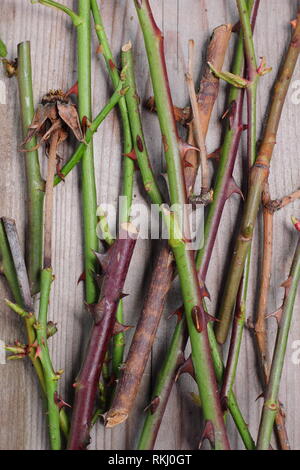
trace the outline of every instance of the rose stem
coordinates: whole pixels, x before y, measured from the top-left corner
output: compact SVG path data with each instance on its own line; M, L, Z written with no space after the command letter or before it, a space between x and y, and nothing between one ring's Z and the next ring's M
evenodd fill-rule
M57 150L59 142L59 130L55 130L51 135L49 145L48 163L45 196L44 219L44 257L43 268L41 274L41 289L38 320L36 328L36 332L38 347L36 354L40 359L43 368L47 400L47 414L49 426L49 432L51 447L52 451L61 449L60 420L60 416L58 403L57 384L60 374L55 372L52 363L48 347L47 334L47 325L48 307L52 281L53 281L52 258L52 237L53 215L53 184L56 167L57 157Z
M168 289L173 275L172 255L166 245L160 252L155 265L157 277L152 279L144 306L149 306L145 312L144 308L131 345L126 362L120 377L111 407L106 416L106 424L109 428L126 420L133 405L148 357L150 353ZM140 169L144 187L150 198L152 203L161 206L163 201L152 170L146 146L140 117L137 91L135 82L131 42L122 47L122 62L125 78L125 84L130 88L125 98L129 115L132 137L136 158ZM167 283L164 277L168 276Z
M108 102L92 122L88 128L85 135L85 142L90 143L93 135L104 120L112 110L126 92L126 89L122 88L122 82L120 81L118 86L116 90L113 94ZM66 177L69 173L80 161L84 152L86 145L84 142L81 142L74 153L65 165L61 168L60 175ZM60 176L56 175L54 179L54 187L62 181L62 179Z
M53 279L52 267L45 267L41 273L41 289L38 320L36 327L36 332L38 347L36 354L40 359L42 364L46 389L47 403L47 415L49 426L49 433L51 448L53 450L61 450L60 420L60 416L58 404L56 401L57 395L57 383L60 377L60 372L55 372L52 363L48 347L47 334L47 320L48 308L51 286Z
M0 57L6 57L7 55L7 48L4 42L0 39Z
M215 438L212 446L216 449L230 449L222 413L217 386L210 350L207 331L207 319L202 304L202 296L200 290L193 253L187 249L185 238L189 237L188 232L171 244L178 271L185 308L185 312L192 348L192 358L201 401L203 405L204 419L213 426ZM154 20L148 0L138 1L134 0L144 38L147 53L158 116L162 133L166 159L167 163L171 205L180 205L182 211L187 203L187 197L185 185L180 144L175 120L166 67L163 48L163 37ZM175 221L179 214L175 211L172 215ZM188 229L188 222L183 229ZM199 325L196 330L197 320ZM198 320L194 316L198 314Z
M262 371L263 379L264 390L269 379L269 361L267 347L266 319L271 273L272 260L273 242L273 212L270 207L272 202L270 197L268 181L266 183L262 194L263 214L263 255L261 281L258 302L258 307L254 329L257 348L259 356L259 364ZM275 430L281 450L289 450L290 448L287 433L285 426L285 415L279 404L279 409L275 419Z
M196 261L203 280L205 279L224 205L229 195L227 189L232 177L232 173L240 139L242 123L241 118L243 99L243 91L231 86L228 102L229 111L236 103L236 112L232 121L228 122L223 145L221 151L219 166L216 177L213 202L209 206L204 229L204 247L198 253ZM150 449L154 444L167 402L169 394L166 392L172 388L169 383L173 384L178 366L176 360L176 353L173 357L173 368L169 367L173 356L170 356L170 348L160 374L160 383L154 387L152 397L160 396L160 402L154 414L148 411L138 448L143 449ZM239 410L233 393L229 395L228 406L245 444L246 448L250 449L254 448L254 442ZM214 363L218 381L222 381L224 367L221 359L212 328L208 325L210 342L213 353ZM239 75L243 73L244 62L243 41L242 35L240 33L232 72ZM179 354L181 350L182 339L180 335L181 327L177 325L172 343L173 351L177 344ZM249 12L252 8L252 25L254 29L259 1L249 1ZM223 64L219 63L219 67L215 66L216 70L221 70ZM160 393L161 388L165 392L162 397ZM206 89L203 82L203 89L200 85L200 91ZM165 382L165 386L161 385Z
M16 302L21 305L23 303L16 272L9 245L5 232L2 220L0 223L0 264L1 268L0 270L1 274L5 277L8 285Z
M28 313L24 318L27 335L28 345L33 345L36 338L36 332L34 328L35 318L33 311L33 303L30 291L30 287L24 260L20 245L15 223L14 220L3 217L1 220L0 236L6 237L7 255L10 261L10 269L14 276L14 280L13 285L16 286L16 293L12 290L16 303ZM45 392L45 386L42 367L39 358L35 359L34 347L30 352L29 355L36 372L42 391Z
M98 244L96 232L97 217L96 214L96 191L94 173L92 141L92 132L90 136L91 139L88 148L79 146L77 150L70 161L67 165L68 172L82 159L83 212L84 220L85 242L86 299L88 304L96 301L97 288L93 279L93 272L95 272L95 261L92 250L96 250ZM39 0L39 3L57 8L68 14L77 30L78 34L78 80L79 102L79 114L81 119L86 116L91 121L91 64L90 35L90 9L92 8L91 1L79 0L79 4L78 15L72 10L57 2L50 0ZM134 164L127 156L124 164L123 195L127 196L126 203L121 209L121 220L127 220L129 215L132 196ZM115 64L111 57L109 71L111 71L114 81L115 91L119 86L120 78ZM130 152L132 147L129 126L124 127L124 133L126 145L126 153ZM117 362L120 364L122 352L125 343L121 332L116 342L120 343ZM122 320L122 303L117 312L118 319ZM93 1L93 14L97 4ZM107 47L106 51L110 51L106 40ZM59 184L57 177L54 183ZM65 166L62 171L64 175Z
M216 327L216 333L218 342L222 344L226 340L233 308L241 279L250 245L252 240L255 223L265 182L268 177L270 163L275 145L276 141L276 136L283 106L287 92L300 50L300 21L297 21L297 25L286 57L284 65L274 89L270 112L268 118L264 136L257 159L250 172L250 178L248 194L245 202L241 226L230 267L220 311L220 321Z
M42 265L43 227L43 211L44 189L44 182L41 176L37 149L28 153L29 149L36 146L36 139L31 139L33 140L24 147L28 151L24 154L27 184L27 209L28 211L26 252L27 256L26 261L31 292L34 296L39 290L40 276ZM34 110L32 84L32 76L30 46L30 42L26 41L18 44L18 74L17 72L19 91L23 136L25 138L28 132L28 128L32 121Z
M193 77L194 65L194 41L189 39L189 49L188 72L186 73L186 77L192 110L193 112L193 128L195 139L196 144L198 147L200 152L201 172L201 195L204 195L209 192L209 171L207 153L205 142L205 136L202 128L200 112L197 101L197 99Z
M84 235L84 249L85 271L86 278L85 283L85 297L88 304L96 302L98 290L93 278L93 273L96 270L95 259L93 251L98 249L98 241L96 233L97 218L96 215L97 206L96 193L96 186L94 170L93 143L91 138L91 142L86 146L81 160L82 168L83 225ZM91 36L90 13L90 0L78 0L78 14L83 21L77 28L77 46L78 68L78 94L79 116L81 121L85 117L91 121L92 117L91 78Z
M124 159L123 166L123 173L122 194L124 203L120 208L120 223L128 222L130 217L130 210L132 202L134 171L134 162L127 156L132 150L133 146L131 136L129 120L125 98L119 100L119 107L123 128L124 141L123 148ZM120 75L107 38L100 10L98 6L97 0L91 0L91 7L95 25L96 32L109 75L115 89L117 88L120 80ZM123 357L125 344L124 333L121 333L114 336L113 340L112 361L112 372L115 378L119 377L120 367L123 361ZM123 322L123 306L121 300L117 312L117 321Z
M273 213L284 207L289 204L300 198L300 191L299 189L280 199L276 199L268 202L267 204L267 208Z
M168 349L168 353L165 358L162 366L156 378L155 386L150 405L147 409L147 413L137 448L139 450L150 450L154 449L157 436L160 426L174 382L177 370L184 361L184 352L188 338L186 322L182 317L177 324ZM167 376L171 378L171 380L166 380Z
M101 371L106 355L108 344L113 334L114 326L116 322L116 311L119 302L135 244L136 240L136 236L127 224L122 224L127 226L127 230L123 232L120 236L109 249L102 264L104 272L104 278L101 282L101 292L98 302L89 308L93 314L94 322L89 342L79 375L74 385L75 389L75 400L73 408L71 427L68 445L68 449L73 450L84 450L88 446L90 439L89 433L91 428L96 395L98 388Z
M33 309L33 302L30 293L29 281L26 268L19 241L15 223L12 219L2 218L0 234L4 226L8 244L7 247L9 251L8 255L11 260L11 264L15 272L16 278L16 282L19 286L19 294L16 299L17 305L7 300L6 301L7 305L13 310L24 318L26 328L28 345L32 346L35 342L37 338L36 330L35 326L37 322ZM36 348L32 347L28 354L35 370L44 396L47 397L46 387L43 369L40 357L36 356ZM67 436L69 427L67 415L62 407L60 413L60 426L63 433Z
M85 146L83 154L81 158L82 168L82 181L84 248L84 259L86 279L85 282L85 295L87 303L92 303L96 301L98 290L93 278L93 272L95 272L95 258L92 251L98 249L98 241L96 233L97 218L96 215L97 206L96 195L96 187L94 169L93 144L91 139L90 143ZM85 118L92 122L91 85L91 42L90 19L90 0L78 0L78 14L61 4L52 0L39 0L38 3L61 10L70 16L74 25L77 29L77 33L78 83L79 115L81 121Z
M255 161L256 151L256 103L258 76L255 51L253 40L252 29L249 14L245 0L237 0L237 4L240 16L240 22L242 30L246 60L247 78L249 82L247 89L247 142L248 146L247 151L248 167L251 168ZM243 278L242 278L239 290L235 309L234 322L231 337L229 350L222 387L221 395L224 407L226 407L228 396L234 385L244 327L246 315L246 304L250 267L251 252L249 247Z
M140 318L131 344L125 365L120 378L111 408L108 414L108 420L109 425L122 421L127 418L133 406L154 340L164 307L167 294L170 288L174 274L174 266L172 262L172 256L168 248L165 244L160 250L154 266L148 291ZM134 146L141 172L145 189L153 203L160 204L161 198L154 179L144 138L139 109L139 103L134 74L134 67L131 46L130 42L122 49L122 65L126 72L126 84L129 88L126 98ZM227 47L229 39L227 28L219 27L218 39L224 46L217 45L214 35L208 48L208 55L214 63L218 63L222 67ZM210 73L214 85L213 89L216 93L214 99L209 95L210 101L201 110L201 116L206 117L209 113L209 117L216 98L218 89L217 84L219 80ZM186 185L192 185L196 168L191 173L191 167L187 166L185 170ZM209 88L210 83L208 76L202 88L206 93ZM200 95L204 106L205 96ZM208 125L206 125L205 134L207 131Z
M273 213L269 210L267 206L271 199L270 200L269 186L267 181L262 194L263 212L263 256L261 280L259 293L258 306L255 325L254 329L259 353L260 359L260 364L263 371L265 384L267 383L268 377L268 363L267 348L266 325L266 319L270 281L272 261L273 229Z
M288 337L296 294L300 278L300 242L298 238L298 242L293 261L289 277L285 284L285 294L283 304L281 310L281 317L278 324L278 329L269 378L265 395L263 408L258 437L257 450L268 450L270 444L271 436L275 418L278 411L278 396L279 388L283 367Z

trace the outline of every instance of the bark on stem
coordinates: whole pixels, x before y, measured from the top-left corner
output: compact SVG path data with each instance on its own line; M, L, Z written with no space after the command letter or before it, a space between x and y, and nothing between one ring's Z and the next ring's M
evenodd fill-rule
M226 339L239 284L240 283L246 259L252 239L253 233L264 185L268 177L270 163L276 142L276 136L284 103L289 86L300 50L300 15L298 15L298 19L287 54L283 67L280 73L274 89L269 116L267 122L263 140L256 161L251 170L250 175L249 191L245 203L240 231L238 237L228 275L220 311L220 321L216 327L216 332L218 343L223 344Z
M223 419L210 350L207 331L207 320L203 309L201 296L193 253L186 249L186 243L183 238L176 242L172 247L178 271L185 308L185 312L192 348L192 356L200 397L203 404L204 419L211 422L215 436L214 449L229 449L229 443ZM180 147L170 90L164 55L162 35L154 20L148 0L134 0L143 34L148 57L152 82L167 163L171 204L179 204L183 210L187 200ZM185 223L183 234L184 238L189 238L188 223ZM200 313L198 317L199 330L197 332L195 319L196 311ZM179 215L175 213L175 218Z
M273 218L274 212L269 209L271 201L268 182L266 182L262 197L263 209L263 258L261 280L259 295L257 316L254 328L259 358L263 379L263 387L265 389L269 380L269 363L267 343L266 318L269 292L271 273L272 260L273 242ZM279 403L278 405L278 412L275 418L275 429L277 437L281 450L291 450L285 425L285 415Z
M68 445L68 449L73 450L84 450L88 446L90 438L89 434L92 420L95 401L99 380L109 341L113 334L113 331L116 320L116 311L121 295L134 248L136 241L136 236L132 233L126 232L110 247L103 262L104 276L101 286L101 292L98 302L90 308L94 317L94 325L92 329L89 342L81 369L74 385L75 389L75 400L73 409L71 427Z
M272 261L273 229L273 216L269 209L266 207L270 201L269 185L266 182L262 196L263 208L263 259L260 289L259 294L258 307L255 325L255 333L260 357L260 361L264 376L265 384L268 380L268 365L267 346L266 323L266 319L271 272Z
M269 211L273 213L283 208L289 204L300 198L300 190L296 190L290 194L280 199L271 200L266 203L265 206Z
M194 41L190 39L189 44L189 60L188 71L186 75L186 79L188 87L192 110L193 110L193 128L195 139L196 144L198 147L200 152L201 172L201 195L205 195L209 190L209 172L207 152L205 142L205 134L203 133L200 114L198 106L193 77L194 69Z
M57 131L51 135L50 140L50 144L48 160L47 178L46 182L45 197L44 222L44 268L50 268L52 264L51 262L52 252L52 242L53 208L53 182L56 169L57 155L57 150L59 139L59 132Z
M269 448L274 421L279 409L278 398L279 387L282 373L286 349L289 331L292 318L294 304L298 286L300 279L300 241L298 240L297 246L288 280L285 285L285 295L282 308L281 318L279 322L276 341L267 389L265 395L264 403L258 437L257 450L268 450Z
M146 365L153 345L167 295L172 279L174 271L173 264L173 257L166 242L159 252L153 270L156 277L152 276L150 284L144 304L129 351L127 358L121 373L111 407L106 417L106 427L112 427L122 422L127 419L134 405ZM166 274L169 277L166 283Z

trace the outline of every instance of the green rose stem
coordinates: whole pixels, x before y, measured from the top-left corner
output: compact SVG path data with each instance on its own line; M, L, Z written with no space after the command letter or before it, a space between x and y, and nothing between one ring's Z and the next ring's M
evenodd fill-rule
M91 6L96 22L96 31L103 41L105 54L111 55L107 61L115 89L117 92L121 81L111 53L103 27L100 35L98 23L102 21L96 1L91 4L90 0L79 0L78 15L72 10L57 2L50 0L38 0L42 4L57 8L68 14L77 30L78 36L78 81L79 103L79 112L81 119L85 116L91 120L91 62L90 39L90 12ZM97 289L93 279L93 273L95 269L95 260L92 250L97 250L98 245L96 231L97 218L96 213L96 194L93 159L93 152L90 139L90 144L87 149L85 144L79 146L74 155L61 171L62 175L66 174L82 159L83 212L84 214L85 250L86 292L87 303L94 303L96 299ZM123 193L125 202L120 211L121 222L128 221L132 199L134 166L130 158L124 157ZM122 362L124 345L123 333L119 333L114 339L113 360L115 376L119 371L119 367ZM126 126L126 102L120 98L120 106L123 110L122 114L124 127L124 153L129 154L132 148L129 124ZM122 323L122 302L117 311L117 319ZM91 140L93 132L87 132ZM55 184L59 183L58 175L55 180Z
M271 367L269 379L267 387L259 430L257 446L257 450L268 450L270 445L271 436L275 418L278 411L278 396L279 388L283 367L289 333L292 317L295 299L300 279L300 239L298 242L288 280L284 283L285 293L283 304L278 313L278 329ZM300 24L298 16L298 26Z
M38 321L36 325L36 333L38 345L36 355L40 358L43 368L47 399L47 415L49 426L49 433L51 448L53 450L61 450L60 418L58 394L57 389L57 383L61 375L62 371L55 372L52 363L48 347L47 334L47 320L48 308L51 286L53 279L52 267L43 268L41 275L41 290L39 310Z
M256 56L254 47L251 24L247 7L245 0L237 0L237 6L239 11L244 43L247 71L247 78L249 83L246 89L247 93L247 113L248 117L247 136L247 148L249 167L250 169L255 162L256 154L256 101L258 80L259 76L257 70ZM244 276L242 277L240 289L241 293L238 297L238 303L236 306L236 311L234 323L234 327L232 331L231 342L222 391L222 399L225 401L229 391L233 387L239 355L240 348L243 332L243 327L246 316L246 303L250 265L251 250L249 246L249 250L245 266Z
M33 303L30 292L29 281L14 221L7 218L2 218L2 222L7 240L7 246L11 260L11 266L14 267L17 285L19 286L19 295L16 297L17 305L7 300L6 302L10 308L18 314L24 319L27 333L28 345L28 355L31 360L34 367L43 393L47 400L47 414L50 401L50 407L54 409L53 401L51 398L51 391L48 386L51 381L49 378L49 363L50 359L47 347L47 342L40 338L38 334L40 322L37 321L33 308ZM58 412L59 425L66 437L68 433L68 420L65 411L61 408ZM47 321L43 320L42 334L46 331L45 339L49 336ZM55 443L50 444L56 449L58 439L56 437L59 433L55 430ZM45 352L41 349L41 345L46 350ZM44 281L41 285L44 289ZM42 270L42 278L44 276Z
M0 57L4 57L3 58L7 56L7 49L5 44L0 38Z
M93 274L96 268L93 250L98 250L98 241L96 233L97 218L96 213L97 208L93 150L92 139L85 147L81 158L82 170L82 185L84 245L84 261L86 278L85 281L85 295L87 304L94 303L97 299L98 290L93 278ZM78 83L79 116L82 121L85 118L92 122L91 71L91 45L90 10L90 0L78 0L78 14L61 4L52 0L38 0L38 3L58 9L69 15L74 25L77 29L77 33Z
M26 251L27 257L26 261L32 296L39 291L40 276L42 265L43 225L44 182L41 176L38 154L38 150L29 151L31 148L36 146L36 139L32 139L25 147L26 151L24 155L25 163L27 186L27 204L28 218L27 222ZM30 42L26 41L18 44L18 74L17 72L19 91L23 136L25 138L28 132L28 128L32 121L34 110L32 84L32 76L30 50Z
M28 344L30 346L34 344L36 337L36 332L34 328L35 318L33 311L33 302L31 296L28 277L16 229L15 221L4 217L1 219L0 230L1 249L4 243L5 250L1 250L5 254L3 260L8 267L5 275L14 297L15 301L21 308L26 310L27 314L23 317L24 319L26 329ZM29 353L29 357L35 369L42 391L45 392L45 386L43 372L39 358L35 359L35 349L32 347Z
M169 348L162 366L158 375L152 395L151 403L147 408L147 414L138 444L137 449L142 450L149 450L153 449L164 413L174 382L178 375L178 371L179 367L184 365L184 352L187 341L185 320L180 319L181 313L179 310L179 320L176 326ZM232 390L228 396L226 404L247 450L255 450L255 443L249 431L248 426L243 417L234 394ZM221 384L224 376L224 367L214 335L213 331L210 327L208 331L211 349L214 362L214 367L218 383Z
M96 187L94 171L93 145L91 141L86 147L81 160L82 168L82 191L83 205L84 247L85 271L86 276L85 285L85 291L86 301L90 304L96 302L98 290L93 278L93 274L96 270L95 257L92 250L98 250L98 241L96 231L97 220L96 213L97 209L96 192ZM91 86L91 36L90 13L90 0L78 0L78 14L83 22L77 26L78 85L78 102L79 116L81 120L85 117L92 121Z
M269 173L269 167L276 141L276 136L285 99L300 50L300 23L298 14L298 21L293 36L284 64L275 87L270 110L264 135L257 159L250 172L250 176L249 189L244 208L241 226L238 238L235 246L234 253L230 267L220 311L220 321L216 327L216 334L218 342L222 344L226 339L239 284L241 279L250 245L252 240L255 223L259 207L263 189Z
M62 168L60 172L60 176L56 175L54 179L54 184L55 186L61 182L62 180L61 176L66 177L71 171L80 161L84 153L86 145L90 143L93 135L101 124L116 105L122 97L123 97L127 90L122 87L122 82L120 81L118 86L106 105L105 106L96 117L89 126L86 132L85 137L85 142L80 143L74 153L68 161Z
M256 101L258 80L259 76L257 70L256 57L253 40L252 28L246 1L244 0L237 0L237 5L239 12L244 44L245 54L246 60L247 76L249 83L247 87L247 112L248 118L247 129L248 143L247 156L250 169L255 162L256 152ZM228 396L234 385L240 350L246 316L246 305L250 266L251 249L249 249L245 266L244 274L242 278L236 304L233 328L232 331L230 345L224 377L221 394L223 404L227 407Z
M155 388L153 393L151 402L147 409L147 414L137 448L139 450L152 450L154 447L161 422L174 382L177 371L184 361L184 352L188 338L188 334L185 320L182 318L178 320L167 354L156 378ZM171 380L167 380L167 377L171 377Z
M126 102L124 96L119 102L119 107L123 128L124 141L123 148L124 159L123 166L122 191L123 200L120 210L120 223L128 222L130 218L130 210L132 202L134 173L134 163L131 158L127 156L131 153L133 147L129 121ZM97 0L91 0L91 7L94 20L96 33L99 41L99 49L103 55L108 72L114 88L117 89L120 79L120 77L116 63L111 50L105 30L100 10L98 6ZM123 357L125 344L124 333L121 333L114 336L113 340L112 361L112 371L114 378L118 378L120 371L120 367L123 361ZM121 324L123 320L123 312L122 301L120 301L117 312L117 319Z
M173 258L167 244L163 244L155 262L151 280L141 315L130 347L126 362L120 377L111 407L106 418L107 426L113 426L125 420L128 416L134 404L155 337L165 303L167 294L170 288L174 274L174 267ZM129 89L126 98L136 159L140 169L144 187L153 204L160 206L162 202L162 198L155 180L145 142L140 115L139 102L134 73L134 67L131 43L127 43L122 49L122 64L124 72L125 82ZM208 54L211 60L222 67L229 39L227 28L218 27L218 44L214 36L211 41L208 50ZM203 104L202 116L209 115L218 93L218 81L207 66L210 76L205 75L205 88L206 94L199 93L199 100ZM195 167L186 166L185 171L185 178L186 186L193 186ZM215 93L214 98L209 94L209 102L204 101L210 86ZM214 86L210 83L211 78Z
M22 306L22 297L20 291L19 285L18 284L18 280L8 241L5 232L2 220L0 223L0 270L1 274L5 277L8 285L11 291L15 301Z
M128 222L130 214L130 209L132 201L133 186L134 164L131 158L125 155L130 154L133 146L132 143L129 120L125 98L123 97L119 102L119 107L123 125L124 139L124 154L123 177L123 184L122 195L125 196L125 205L120 212L120 219L121 223ZM120 75L114 58L111 51L105 31L100 11L96 0L91 0L91 7L94 20L96 33L99 41L99 49L103 55L109 75L115 89L117 88L120 80Z
M41 289L38 320L36 325L37 347L36 356L40 358L44 374L47 402L47 414L49 426L49 433L51 448L53 450L61 450L61 445L60 423L59 402L57 388L57 383L61 373L56 373L53 368L48 347L47 336L47 325L48 307L52 281L54 277L52 269L52 236L53 214L53 182L55 173L57 157L57 149L60 137L58 129L51 134L49 146L48 167L45 194L44 221L44 255L43 268L41 274Z
M242 130L243 91L231 85L228 102L228 109L232 111L227 126L223 143L220 154L220 160L214 187L214 197L212 202L209 206L204 228L204 246L199 251L196 258L197 268L201 274L201 279L205 280L218 228L226 201L231 194L238 190L232 178L232 174ZM149 449L153 447L168 399L168 392L172 388L169 383L174 383L178 367L176 357L180 354L182 342L182 328L179 323L176 328L170 348L173 350L177 347L177 354L170 356L171 350L169 349L160 373L160 379L154 387L152 398L159 397L160 401L156 401L156 409L155 413L148 411L141 437L138 445L138 449ZM228 407L236 424L247 449L254 449L254 443L247 426L239 410L233 393L230 393L228 401ZM211 325L209 323L208 328L210 343L212 350L216 375L219 382L222 382L224 368ZM236 75L242 75L244 66L243 38L240 33L232 71ZM259 2L250 0L248 4L249 11L252 11L251 20L254 29Z
M214 430L214 438L212 444L215 449L229 449L229 444L220 403L210 350L207 329L208 320L203 309L202 300L196 268L192 251L186 249L186 240L178 238L172 247L179 275L184 302L187 323L192 347L192 357L205 420ZM154 20L148 0L136 1L135 4L144 38L150 69L156 106L161 128L167 164L171 204L179 204L183 210L187 202L180 145L169 86L163 49L163 38ZM176 220L179 214L174 212L172 217ZM186 233L186 238L190 237ZM203 437L207 437L205 432Z
M244 289L246 290L249 282L243 278L241 284L238 295L235 310L234 319L227 361L223 379L221 394L222 403L225 409L228 407L228 397L232 392L235 381L237 367L242 339L246 316L245 305L245 299L246 295ZM244 274L248 274L248 272Z

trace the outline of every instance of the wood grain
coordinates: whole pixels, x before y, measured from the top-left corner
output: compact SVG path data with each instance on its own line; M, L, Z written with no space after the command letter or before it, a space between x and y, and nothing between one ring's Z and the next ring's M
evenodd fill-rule
M76 282L82 270L82 240L80 194L80 169L75 169L55 191L54 224L54 270L56 277L50 303L50 318L58 323L59 330L50 342L55 367L66 370L59 386L68 402L72 397L72 383L78 370L91 320L83 308L83 287ZM52 9L18 0L2 0L1 5L0 37L7 43L10 58L15 58L17 42L31 40L34 90L36 103L49 88L68 89L76 79L75 31L66 15ZM196 48L196 70L199 77L205 54L205 47L213 28L223 23L234 23L237 19L235 2L226 0L152 0L155 17L165 36L167 63L174 102L181 107L189 102L184 77L187 61L187 41L193 37ZM48 447L45 418L36 382L28 360L0 365L1 406L0 411L0 449L44 449ZM1 98L4 83L6 90L6 102L0 102L0 179L1 205L0 216L15 217L22 243L24 242L25 212L25 181L23 156L17 150L21 140L17 85L15 79L8 79L0 70ZM262 0L258 18L255 39L258 57L265 56L274 70L260 81L258 111L260 127L266 111L270 88L273 83L290 35L289 22L295 15L299 2L292 0ZM166 315L162 321L132 417L124 424L113 430L105 430L99 422L92 432L92 449L133 449L140 431L142 410L147 403L158 366L170 340L174 320L166 320ZM196 388L189 378L182 377L173 390L158 438L157 449L194 449L201 433L200 413L189 394ZM299 152L300 104L293 104L291 89L284 110L271 170L270 184L272 197L280 197L298 188L300 180ZM143 42L131 0L115 0L114 2L100 1L104 20L114 53L119 57L120 47L130 39L134 45L139 93L143 101L152 94ZM120 186L121 164L120 126L116 110L104 122L95 137L95 165L97 180L98 202L116 204ZM274 253L269 310L274 311L282 301L283 291L279 286L287 276L297 238L291 227L290 215L299 215L300 207L299 200L275 214ZM299 404L300 366L292 363L293 341L300 340L299 296L298 295L285 364L280 396L287 414L287 426L292 449L300 449ZM261 390L257 377L253 343L249 332L245 330L235 390L251 431L256 435L262 401L255 401ZM226 206L208 275L207 285L213 298L208 310L215 313L217 297L226 276L227 259L241 201L234 195ZM125 288L131 295L124 300L127 324L136 324L147 284L147 275L151 267L150 255L155 248L146 240L139 240ZM93 34L93 108L95 114L106 102L112 90L101 57L96 56L97 41ZM23 337L24 331L21 321L5 308L3 298L8 295L5 283L0 281L0 340L6 342ZM162 146L156 117L143 110L145 133L153 165L158 173L164 170ZM260 217L254 243L247 314L250 319L256 308L260 253L262 238ZM221 130L219 120L224 110L224 84L222 92L214 111L207 141L208 151L212 151L219 146ZM233 449L244 448L229 419L230 438ZM176 305L180 296L176 282L169 297L167 310ZM236 179L240 180L242 161L245 154L245 137L235 172ZM146 204L138 175L134 200ZM275 321L269 319L269 342L273 347L276 328ZM76 1L64 0L65 6L76 7ZM300 80L300 63L293 79ZM66 146L63 157L69 156L71 147ZM229 68L230 53L223 68ZM43 170L47 166L41 154ZM128 344L132 333L126 335Z

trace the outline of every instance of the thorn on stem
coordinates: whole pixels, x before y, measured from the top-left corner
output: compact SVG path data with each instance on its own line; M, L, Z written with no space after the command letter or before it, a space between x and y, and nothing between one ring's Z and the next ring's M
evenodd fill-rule
M149 410L152 415L154 414L158 407L160 402L160 398L159 396L155 396L151 401L149 405L144 409L145 412Z
M77 283L78 286L80 284L78 283L85 281L86 279L86 273L84 270L79 277Z
M214 448L215 444L215 433L213 423L210 421L206 421L204 429L202 435L199 445L199 449L201 448L205 440L208 440L212 448Z
M184 364L180 365L177 371L175 378L175 382L177 382L179 378L182 374L187 373L194 379L195 379L195 373L191 355L182 363Z

